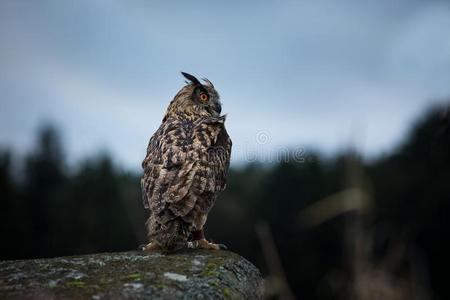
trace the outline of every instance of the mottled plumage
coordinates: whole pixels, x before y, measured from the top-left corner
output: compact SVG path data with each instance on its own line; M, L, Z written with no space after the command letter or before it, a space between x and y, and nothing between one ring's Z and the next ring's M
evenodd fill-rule
M182 73L190 81L177 94L171 102L159 128L151 138L147 150L147 154L142 164L144 174L141 180L142 193L144 206L150 209L150 216L147 223L150 242L144 250L159 248L169 251L175 250L185 247L192 232L202 230L208 213L213 206L219 192L225 189L227 172L229 167L231 148L231 141L224 126L225 116L220 116L221 108L218 94L211 83L205 79L205 84L201 84L196 78L188 74ZM218 248L200 237L202 248Z

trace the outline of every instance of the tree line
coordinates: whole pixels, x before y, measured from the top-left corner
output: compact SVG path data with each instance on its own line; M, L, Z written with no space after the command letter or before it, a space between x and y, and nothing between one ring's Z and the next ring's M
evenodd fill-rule
M269 165L254 163L230 169L226 191L219 198L209 217L206 229L207 237L221 243L255 263L265 273L273 298L285 292L275 283L287 277L286 286L299 298L335 299L358 295L360 285L364 286L364 278L380 278L373 274L383 274L399 283L405 296L417 292L418 288L434 299L445 299L450 295L446 287L446 275L449 264L450 196L450 109L441 106L431 108L415 123L400 146L375 160L368 162L351 150L328 157L306 150L307 159L300 161L293 159ZM65 153L58 130L51 126L43 126L38 134L36 144L20 162L7 147L0 150L1 244L0 259L36 258L109 251L122 251L136 249L139 244L146 242L145 221L148 214L142 205L139 181L140 175L118 169L108 155L101 154L80 162L76 168L68 168ZM381 280L371 280L379 283L378 290L391 289ZM284 278L273 268L278 259Z

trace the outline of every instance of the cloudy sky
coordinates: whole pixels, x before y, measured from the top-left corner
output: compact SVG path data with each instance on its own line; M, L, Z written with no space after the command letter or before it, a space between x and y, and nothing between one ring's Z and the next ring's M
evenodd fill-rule
M228 114L227 125L234 142L233 160L236 165L249 159L249 153L274 151L285 148L319 149L327 154L343 149L354 139L366 157L374 157L389 150L401 141L413 121L429 106L450 96L450 5L449 1L361 0L325 1L211 1L33 1L1 0L0 5L0 147L11 147L19 155L27 153L35 141L35 134L41 123L51 122L60 128L70 163L101 151L107 151L125 168L138 170L149 138L159 125L166 106L183 84L180 70L212 80L222 97L223 111Z

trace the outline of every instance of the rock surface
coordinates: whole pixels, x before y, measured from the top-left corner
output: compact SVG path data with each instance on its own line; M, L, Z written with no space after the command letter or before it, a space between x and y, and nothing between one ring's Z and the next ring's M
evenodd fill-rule
M139 252L107 253L46 259L41 259L6 261L0 261L0 299L7 299L261 299L263 295L263 281L257 268L240 256L228 251L185 250L174 254L165 255L158 252L143 253Z

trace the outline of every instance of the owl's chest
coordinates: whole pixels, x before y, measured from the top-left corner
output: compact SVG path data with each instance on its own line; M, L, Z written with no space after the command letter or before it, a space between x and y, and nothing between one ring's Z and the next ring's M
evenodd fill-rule
M173 128L171 133L174 137L174 141L177 146L189 146L191 145L201 149L206 150L211 146L215 146L220 128L214 124L207 124L191 122L181 122Z

